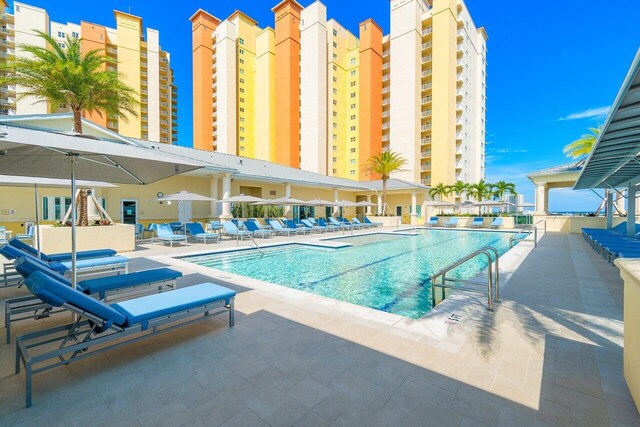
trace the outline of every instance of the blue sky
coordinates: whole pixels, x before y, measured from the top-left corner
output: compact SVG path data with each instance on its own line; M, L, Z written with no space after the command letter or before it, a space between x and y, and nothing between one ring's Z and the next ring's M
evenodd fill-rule
M488 31L487 148L487 181L503 180L514 182L529 201L533 201L533 188L525 176L527 172L566 162L561 150L563 146L580 136L589 127L603 122L607 108L613 101L640 43L640 27L637 23L640 7L638 0L619 0L610 3L592 0L542 1L466 0L477 27L484 26ZM113 9L127 11L143 17L144 25L160 30L162 47L171 53L171 60L179 87L179 142L190 146L192 133L191 54L191 27L188 19L199 7L223 19L239 8L261 24L273 26L273 15L270 10L279 0L234 0L182 1L114 0L99 2L82 2L63 0L25 0L25 2L46 8L52 20L75 22L83 20L114 26ZM389 29L389 0L369 0L365 2L324 0L330 18L335 18L352 31L357 32L358 23L371 16L387 33ZM553 190L550 199L550 209L555 210L593 210L598 204L597 196L566 190ZM304 7L312 0L299 0Z

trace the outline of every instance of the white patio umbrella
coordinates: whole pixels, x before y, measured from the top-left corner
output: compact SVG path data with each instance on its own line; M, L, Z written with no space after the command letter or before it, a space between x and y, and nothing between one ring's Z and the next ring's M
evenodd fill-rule
M354 202L346 200L337 200L334 202L334 206L345 207L355 207L357 206L356 202Z
M373 207L377 206L377 205L371 202L367 201L356 202L355 205L357 207Z
M146 184L178 174L198 169L208 165L203 163L180 156L168 154L153 148L148 148L136 145L103 141L91 136L29 129L9 126L0 128L0 169L3 174L21 176L32 176L44 178L70 178L72 199L71 220L72 250L71 271L72 286L75 288L77 280L76 267L76 179L92 180L126 184Z
M497 207L516 206L512 203L503 201L487 200L483 200L485 201L476 202L468 206L480 207L479 208L479 213L483 207Z
M336 203L321 199L314 199L307 201L305 204L309 206L335 206L335 204Z
M178 201L178 222L185 223L191 221L191 202L196 201L211 202L216 201L216 199L206 196L182 190L181 192L170 194L156 199L154 200L162 202L166 201L169 205L173 201Z
M182 190L180 192L167 195L154 199L157 201L206 201L210 202L212 201L216 201L216 199L206 196Z
M71 181L67 179L56 179L29 177L0 175L0 186L34 187L35 226L35 244L37 252L37 257L40 258L40 244L39 221L39 188L44 187L67 187L71 186ZM115 188L118 186L108 183L77 180L75 186L83 188Z
M273 206L303 206L308 204L304 201L290 197L291 196L286 196L281 198L271 199L264 200L266 201L253 203L254 205ZM269 216L268 210L267 212L268 216Z
M245 204L250 203L265 202L266 199L256 197L242 194L238 195L229 197L218 201L218 203L241 203ZM245 205L243 205L243 218L245 215Z

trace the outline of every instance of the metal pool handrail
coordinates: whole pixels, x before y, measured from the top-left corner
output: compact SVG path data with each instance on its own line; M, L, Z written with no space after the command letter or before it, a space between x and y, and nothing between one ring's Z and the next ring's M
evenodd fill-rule
M473 280L449 278L446 277L447 273L456 268L479 256L486 256L488 261L488 271L486 287L488 296L487 305L489 311L494 311L493 306L493 302L500 302L499 279L499 253L496 248L489 246L485 246L464 257L431 276L432 292L432 304L435 308L436 302L436 288L440 288L442 292L442 301L445 297L445 289L459 289L476 292L485 292L481 289L486 285L482 282ZM446 283L456 283L459 285L448 284ZM495 257L495 262L492 257L492 253ZM494 295L494 286L495 288L495 298ZM440 283L437 282L440 277Z
M547 224L545 219L541 219L534 224L529 225L525 227L519 232L511 236L509 240L509 248L512 248L514 246L514 242L525 240L528 235L533 231L534 237L534 247L537 247L538 239L538 224L544 223L544 232L546 233L547 228ZM523 237L518 236L528 231L527 236Z

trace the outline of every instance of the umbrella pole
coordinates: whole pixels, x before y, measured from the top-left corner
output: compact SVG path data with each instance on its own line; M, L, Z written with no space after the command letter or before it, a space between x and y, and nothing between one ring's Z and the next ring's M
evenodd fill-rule
M76 211L77 207L76 196L75 164L75 156L73 153L70 158L71 160L71 190L72 198L71 221L72 222L71 235L72 242L71 243L71 250L72 288L76 289L77 282L76 259Z
M39 202L38 185L36 184L34 185L35 201L35 234L36 238L35 242L37 250L37 258L41 258L40 240L39 221Z

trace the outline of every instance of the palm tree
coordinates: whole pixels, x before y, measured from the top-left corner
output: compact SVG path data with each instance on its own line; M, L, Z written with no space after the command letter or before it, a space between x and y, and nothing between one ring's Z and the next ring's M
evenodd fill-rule
M380 175L383 184L382 195L383 216L386 208L386 200L387 182L393 172L400 171L407 161L396 152L390 150L388 151L383 151L370 157L362 168L364 172L369 175Z
M480 202L491 197L493 193L493 185L485 182L484 178L477 183L469 185L469 191L470 195L476 199L476 201Z
M450 194L450 188L442 183L440 183L433 187L429 190L429 194L433 199L437 196L442 200L444 200L442 199Z
M47 47L24 44L18 46L31 57L18 57L0 65L0 84L18 85L25 90L19 93L18 98L35 97L38 102L48 102L54 110L64 106L68 107L73 114L74 131L82 135L82 115L88 113L120 115L126 122L128 113L137 117L138 94L130 87L123 83L118 73L108 69L107 64L115 64L114 60L105 55L103 50L95 50L83 51L81 39L67 36L64 49L47 33L37 32L38 36L46 42ZM87 201L87 191L79 191L79 226L88 226Z
M453 185L448 186L449 194L454 193L457 197L461 197L464 192L468 191L469 185L461 180L457 180Z
M509 194L516 195L516 189L515 184L506 182L501 180L492 185L493 194L500 202L505 194Z
M580 138L574 141L567 145L563 148L563 152L567 157L575 159L588 156L591 152L594 145L602 129L602 125L597 126L599 127L593 128L589 128L590 133L582 135Z
M24 44L19 48L30 54L30 57L18 57L0 66L7 76L0 78L0 84L18 85L25 89L18 95L19 99L31 96L36 98L39 102L49 102L54 110L62 106L67 106L73 114L75 132L82 134L82 113L112 114L122 116L123 120L127 121L127 113L137 117L138 94L133 89L122 82L119 73L107 69L107 65L116 63L100 49L83 52L81 39L67 36L64 49L48 34L37 31L37 35L47 43L48 47Z

